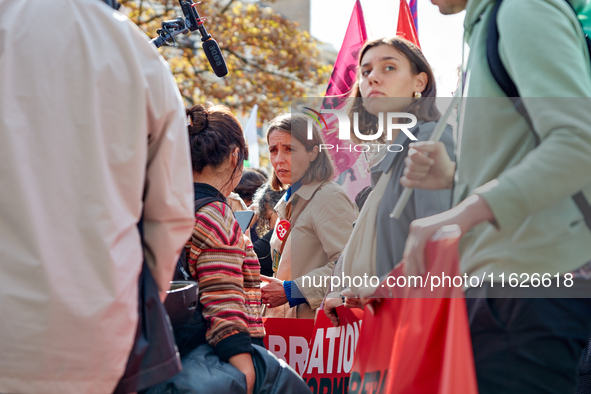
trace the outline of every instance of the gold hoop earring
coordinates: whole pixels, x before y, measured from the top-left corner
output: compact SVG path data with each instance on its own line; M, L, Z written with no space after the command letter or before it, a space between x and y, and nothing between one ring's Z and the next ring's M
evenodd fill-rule
M422 97L422 93L418 91L415 91L414 94L414 98L416 98L417 99Z

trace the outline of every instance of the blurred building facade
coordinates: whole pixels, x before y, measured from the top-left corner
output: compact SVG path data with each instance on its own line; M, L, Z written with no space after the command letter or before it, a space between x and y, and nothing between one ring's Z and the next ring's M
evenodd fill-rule
M281 14L287 19L294 21L300 24L300 29L310 32L310 18L311 0L277 0L273 2L262 2L263 4L272 8Z

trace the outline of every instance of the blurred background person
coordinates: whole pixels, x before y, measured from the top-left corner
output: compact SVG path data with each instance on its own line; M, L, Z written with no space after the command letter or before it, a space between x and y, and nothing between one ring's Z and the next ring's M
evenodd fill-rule
M245 203L248 208L253 202L253 197L256 191L266 182L268 178L260 172L249 168L245 168L243 172L242 177L234 192L238 194L242 199Z
M246 210L248 209L247 205L242 199L238 193L234 192L230 192L226 199L228 204L232 209L234 212L237 211L241 211Z
M254 193L267 181L268 177L263 173L253 169L245 168L240 182L234 190L234 193L238 194L247 207L256 212L256 207L252 207ZM259 236L257 230L257 226L258 222L254 218L247 233L253 243L259 239Z
M274 209L277 204L284 195L284 191L276 191L272 189L269 183L264 183L256 192L253 198L253 205L256 209L255 213L257 218L255 229L259 238L253 244L254 249L259 259L261 270L261 274L267 276L272 276L273 274L270 242L278 216Z
M327 150L319 151L319 145L325 143L318 125L312 124L313 139L307 140L308 120L302 115L284 114L271 120L267 134L271 163L273 167L271 186L274 190L285 190L285 196L274 209L279 215L271 241L271 255L273 262L274 278L262 277L268 284L262 288L263 302L267 305L266 316L301 318L314 318L316 310L320 305L327 290L324 286L314 286L312 281L304 285L302 276L321 278L331 275L335 262L351 233L355 215L353 204L337 183L333 181L334 167Z
M266 180L267 179L269 178L269 172L267 168L263 167L258 167L260 168L251 168L252 170L257 172L264 176Z
M163 297L166 293L182 246L190 236L194 221L190 163L183 102L169 68L142 31L120 14L99 0L0 0L0 172L2 180L0 199L0 393L111 393L124 372L134 340L138 317L138 282L144 257ZM144 252L137 225L143 215Z

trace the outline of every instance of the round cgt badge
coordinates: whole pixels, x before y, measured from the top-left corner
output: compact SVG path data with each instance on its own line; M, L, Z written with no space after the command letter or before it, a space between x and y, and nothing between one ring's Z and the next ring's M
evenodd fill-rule
M277 225L276 232L277 230L277 236L280 241L283 241L285 237L286 237L289 231L289 229L291 225L289 221L284 219L280 221Z

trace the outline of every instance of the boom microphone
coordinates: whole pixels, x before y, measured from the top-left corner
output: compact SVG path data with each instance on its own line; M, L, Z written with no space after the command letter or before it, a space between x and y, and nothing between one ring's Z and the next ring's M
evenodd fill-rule
M210 38L202 43L202 47L207 58L214 72L218 77L222 77L228 74L228 69L225 61L222 55L218 43L212 38Z
M202 43L202 48L216 76L222 77L228 74L228 69L218 44L207 31L204 25L204 21L208 18L201 18L196 9L196 4L191 0L178 0L185 18L178 17L174 20L166 21L162 22L162 28L157 31L159 36L151 41L157 48L165 44L174 46L175 42L174 37L180 34L187 34L194 31L199 31Z
M197 12L196 5L190 0L179 0L180 5L186 20L186 26L190 31L194 31L198 30L201 36L202 47L211 66L214 72L218 77L222 77L228 74L228 69L218 44L205 29L204 22L207 18L201 18Z

